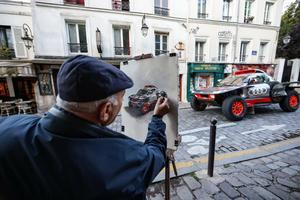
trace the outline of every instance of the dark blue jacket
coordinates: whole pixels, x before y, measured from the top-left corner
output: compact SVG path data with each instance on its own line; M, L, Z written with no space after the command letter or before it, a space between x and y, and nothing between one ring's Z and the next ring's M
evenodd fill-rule
M97 199L144 199L147 187L164 166L166 145L165 130L165 123L159 118L153 116L148 129L148 135L144 143L136 141L124 135L101 126L87 122L55 106L43 117L31 115L4 117L0 118L0 199L25 199L32 200L37 199L41 200L52 199L80 199L84 200Z

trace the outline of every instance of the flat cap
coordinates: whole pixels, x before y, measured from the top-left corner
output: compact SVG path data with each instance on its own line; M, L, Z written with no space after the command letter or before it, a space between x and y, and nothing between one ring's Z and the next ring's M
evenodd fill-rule
M124 90L133 86L132 80L123 72L114 66L95 58L83 55L79 55L69 59L64 62L60 68L57 78L58 93L61 99L72 102L83 102L94 101L104 99L120 91Z

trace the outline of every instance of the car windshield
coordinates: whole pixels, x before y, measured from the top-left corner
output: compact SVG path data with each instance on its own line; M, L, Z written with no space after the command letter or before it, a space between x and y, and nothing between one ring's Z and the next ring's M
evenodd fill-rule
M227 77L221 81L218 85L219 87L226 86L238 86L242 84L246 78L246 76L233 76L231 75Z
M137 92L137 95L143 95L147 94L147 90L141 89Z

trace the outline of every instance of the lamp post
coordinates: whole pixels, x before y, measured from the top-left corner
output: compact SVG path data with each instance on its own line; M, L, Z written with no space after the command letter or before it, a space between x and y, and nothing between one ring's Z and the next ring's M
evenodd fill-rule
M146 18L145 13L142 19L142 24L141 31L143 36L146 37L148 33L149 28L146 23L145 20Z
M291 37L290 35L286 35L283 39L283 41L284 45L288 45L290 43Z
M96 30L96 43L98 52L100 55L100 57L102 57L102 53L101 40L101 32L98 27Z
M24 41L24 42L27 49L29 50L33 45L33 37L32 32L28 24L25 23L23 24L24 36L20 38ZM30 35L29 33L30 31Z

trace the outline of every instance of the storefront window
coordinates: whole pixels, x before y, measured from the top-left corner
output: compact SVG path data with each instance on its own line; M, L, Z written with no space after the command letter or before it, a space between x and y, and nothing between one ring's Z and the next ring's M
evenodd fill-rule
M34 85L36 81L36 79L34 78L17 77L15 77L17 78L13 78L13 83L15 92L15 96L16 98L20 98L24 100L28 100L33 99L35 98Z
M7 79L0 79L0 97L9 97L9 93L8 86L6 80Z

